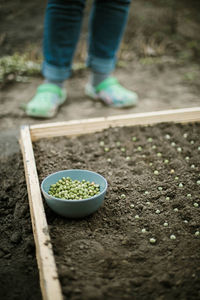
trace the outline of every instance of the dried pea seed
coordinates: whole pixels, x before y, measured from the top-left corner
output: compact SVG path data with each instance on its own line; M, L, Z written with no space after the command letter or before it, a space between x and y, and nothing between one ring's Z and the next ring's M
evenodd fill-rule
M147 140L147 141L151 143L153 140L150 136Z
M149 240L151 244L155 244L156 243L156 239L154 238L150 238Z

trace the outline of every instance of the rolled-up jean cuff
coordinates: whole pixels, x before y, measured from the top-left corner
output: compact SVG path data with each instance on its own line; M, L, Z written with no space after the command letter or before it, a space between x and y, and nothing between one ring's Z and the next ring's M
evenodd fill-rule
M105 59L89 55L86 61L86 66L90 68L94 71L100 73L106 73L104 74L110 73L115 69L116 59Z
M42 73L45 78L50 80L57 81L63 81L68 78L70 77L71 73L71 68L63 67L62 67L51 65L44 61L42 65Z

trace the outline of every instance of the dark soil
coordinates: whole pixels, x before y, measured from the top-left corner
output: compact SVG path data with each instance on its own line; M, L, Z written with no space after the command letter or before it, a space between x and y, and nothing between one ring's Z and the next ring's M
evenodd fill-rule
M34 148L40 181L50 173L63 169L79 168L92 170L98 172L107 178L109 186L104 204L95 214L81 220L71 220L60 217L46 207L47 216L60 279L63 293L67 299L166 299L200 299L200 236L195 236L195 232L200 230L199 207L194 207L195 202L200 206L198 179L200 179L199 145L200 125L196 124L183 125L177 124L162 124L149 127L111 128L100 133L86 135L72 139L68 138L57 138L50 140L42 140L34 144ZM102 140L110 149L107 153L99 144ZM150 244L150 238L156 238L156 244ZM175 235L176 239L170 239L170 235ZM135 142L131 140L133 136L137 138ZM116 142L121 142L120 146L116 146ZM163 163L167 158L170 163ZM156 169L160 174L153 174ZM162 224L168 223L167 228ZM125 152L120 149L125 147ZM146 232L141 231L146 228Z
M1 181L0 192L1 196L0 201L0 300L14 300L18 299L23 300L40 300L41 298L38 273L35 256L35 248L32 231L29 211L27 191L24 175L24 169L22 159L20 154L14 154L1 161L0 183Z
M57 217L47 207L48 221L51 226L51 232L64 293L72 299L85 299L96 298L108 299L117 291L115 298L145 299L149 293L149 299L197 299L199 291L198 281L199 275L199 239L193 236L199 225L196 215L199 210L193 207L193 202L198 200L197 187L193 185L200 172L198 161L194 170L190 168L194 158L198 159L196 143L184 146L191 161L187 165L182 153L177 153L170 147L168 156L178 154L168 165L160 165L160 160L155 155L158 168L165 168L166 174L161 173L159 178L151 174L152 167L148 166L149 154L145 144L144 150L147 157L142 157L143 153L127 147L127 154L115 149L108 153L99 148L98 142L101 138L101 134L81 138L75 141L58 139L59 145L49 141L51 152L47 153L44 144L39 145L45 149L38 156L41 180L45 175L61 168L75 167L88 168L102 173L109 181L109 190L104 206L95 214L89 218L78 222L70 221ZM86 97L83 92L90 73L86 70L77 70L67 84L68 100L56 116L51 121L64 121L130 113L199 106L200 83L199 52L200 41L199 32L200 16L199 12L200 2L196 0L187 1L166 0L134 0L130 10L129 19L119 56L122 68L117 68L114 74L124 86L137 92L140 99L138 106L125 111L106 107L99 103L95 103ZM31 79L28 83L18 82L12 83L12 75L9 83L0 90L0 239L0 300L41 299L39 283L23 167L20 150L16 140L20 125L49 122L49 120L34 120L25 115L20 108L22 103L27 103L35 93L37 86L44 80L39 76ZM25 54L33 61L40 61L41 55L45 2L38 0L0 0L0 56L11 55L17 52ZM84 62L86 55L86 44L89 14L92 1L88 0L80 40L75 57L75 62ZM175 174L181 174L180 179L188 185L179 190L176 183L168 172L171 168L175 169ZM105 141L110 144L118 133L106 131ZM156 191L157 182L165 177L164 191ZM158 243L153 246L149 244L149 238L155 235ZM139 130L145 137L135 145L143 144L148 129ZM62 258L64 239L65 235L69 242L65 247L65 254ZM177 238L174 242L169 239L170 233L175 233ZM185 198L188 189L192 190L192 198ZM166 218L169 223L168 229L161 226ZM164 200L168 191L171 196L169 203ZM41 164L44 157L48 155L44 169ZM159 136L160 132L157 128L151 137ZM199 129L191 126L189 130L191 134ZM149 187L146 176L154 181ZM172 211L173 205L177 205L179 212ZM146 234L140 232L143 227L149 230ZM147 196L143 195L148 186L150 192ZM158 215L153 214L157 208L162 212ZM119 198L122 193L127 196L125 200ZM182 217L188 220L188 224L182 223ZM126 155L132 156L130 161L125 160ZM132 183L136 184L136 191L132 190ZM112 159L111 164L106 160L110 155ZM135 208L128 207L131 202L135 204ZM133 218L138 213L141 219ZM126 138L118 136L116 140ZM123 297L120 293L123 285ZM180 200L180 192L184 196ZM184 141L181 137L180 144ZM83 145L83 150L78 146ZM160 223L154 223L158 219ZM175 189L170 192L174 185Z

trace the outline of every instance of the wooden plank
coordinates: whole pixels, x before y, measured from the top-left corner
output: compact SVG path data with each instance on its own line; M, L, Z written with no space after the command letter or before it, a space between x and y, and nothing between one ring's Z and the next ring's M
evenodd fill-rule
M189 122L200 121L200 107L196 107L192 108L188 108L169 110L152 112L122 115L113 116L89 119L83 120L42 124L38 125L34 125L30 126L31 137L32 141L42 138L47 138L59 136L72 136L100 131L109 127L124 126L143 125L148 124L152 124L164 122L178 122L185 123Z
M47 224L43 203L40 190L40 186L37 173L32 144L29 128L28 126L23 126L21 129L20 144L23 156L25 171L26 180L28 192L29 202L33 232L36 246L36 254L40 275L40 282L42 294L44 300L62 300L63 298L59 281L54 257Z

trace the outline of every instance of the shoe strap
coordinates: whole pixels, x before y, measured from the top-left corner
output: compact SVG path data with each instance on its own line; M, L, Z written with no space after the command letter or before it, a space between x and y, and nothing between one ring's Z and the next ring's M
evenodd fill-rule
M109 77L107 78L103 81L95 88L96 92L100 92L102 90L106 89L106 88L111 86L114 85L119 85L119 84L116 78L114 77Z
M49 83L46 83L42 84L38 87L37 92L40 93L48 92L51 93L56 94L61 97L62 95L62 89L58 86L54 84Z

